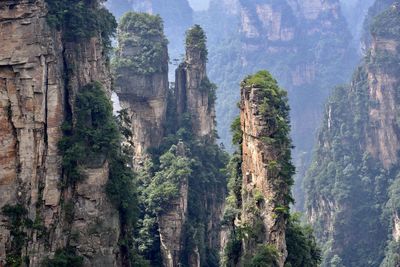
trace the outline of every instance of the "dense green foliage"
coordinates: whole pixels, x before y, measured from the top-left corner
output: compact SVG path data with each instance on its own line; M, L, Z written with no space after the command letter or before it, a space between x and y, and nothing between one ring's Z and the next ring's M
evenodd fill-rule
M194 49L199 51L200 53L200 57L205 60L207 60L208 52L206 44L207 42L207 37L204 31L200 26L200 25L196 24L190 29L186 32L186 46L189 50Z
M278 87L277 82L268 71L261 71L256 74L248 77L242 82L242 86L261 88L261 94L260 96L263 100L259 107L260 114L264 117L269 129L270 135L263 137L265 142L270 145L273 145L283 150L288 156L284 161L290 164L291 160L290 155L291 143L289 135L290 131L289 112L290 111L287 96L287 92ZM283 175L286 177L291 177L294 171L293 167L287 174Z
M161 216L170 208L169 203L179 197L182 182L187 182L189 190L188 216L185 228L186 236L183 254L181 260L185 267L188 263L188 257L196 247L199 251L202 259L206 259L201 266L218 266L218 253L205 245L208 237L207 223L213 214L203 208L212 204L216 197L218 202L222 202L226 181L224 170L227 160L227 155L218 146L211 144L199 143L191 132L191 128L189 124L181 126L177 132L166 137L161 148L152 150L152 161L146 165L145 169L139 176L140 187L139 189L141 202L143 206L139 222L138 237L136 241L139 250L143 256L151 261L152 265L160 264L160 256L156 249L159 245L156 216Z
M48 8L47 20L50 26L63 31L63 37L68 41L73 42L85 40L92 37L101 35L103 44L107 48L111 48L111 39L114 35L117 24L113 15L96 0L46 0Z
M122 17L124 13L128 11L143 12L147 12L149 6L151 6L152 14L159 14L163 19L165 27L164 31L169 40L168 51L170 57L174 65L182 58L182 51L184 51L185 35L186 30L193 25L193 12L187 0L176 0L172 1L158 0L152 0L151 2L126 0L110 0L105 4L113 13L118 18ZM174 72L174 66L170 64L170 75Z
M232 142L236 147L236 151L231 157L227 166L228 178L228 195L225 201L225 209L222 224L229 227L230 233L229 239L224 249L224 256L222 259L222 266L231 266L239 264L242 252L242 239L243 237L241 229L235 225L235 220L239 215L241 211L242 205L242 149L243 133L241 127L240 117L237 117L233 122L231 126L231 132L233 137Z
M400 262L400 252L399 254L400 248L400 243L394 240L393 240L389 242L386 248L385 254L385 258L381 264L380 267L389 267L398 266Z
M160 165L158 171L154 175L150 184L146 189L148 199L147 199L149 208L158 213L162 213L163 209L168 209L169 203L179 197L180 189L180 185L191 175L192 171L191 167L191 162L184 154L180 155L179 154L177 146L173 145L170 149L159 158Z
M362 148L365 144L364 133L369 121L368 114L369 103L365 69L360 69L355 76L355 87L352 91L345 87L340 87L335 90L327 105L328 111L325 117L325 122L319 136L320 144L317 148L315 158L308 173L305 184L308 199L307 203L308 209L320 207L322 201L329 202L332 208L336 205L344 205L348 208L336 210L333 218L327 218L319 217L314 225L319 242L325 243L323 249L325 265L332 261L341 262L346 266L378 266L382 260L382 254L387 234L383 229L388 229L387 221L381 220L382 209L384 208L387 180L392 174L386 171ZM328 223L333 225L335 232L331 233L325 230ZM375 240L371 244L369 240Z
M257 250L255 254L249 261L244 263L244 266L249 267L278 267L279 265L277 260L279 255L279 254L275 247L271 245L260 245L257 249Z
M53 258L48 258L43 262L42 266L45 267L79 267L83 266L83 257L77 255L76 253L76 249L73 247L65 247L67 248L59 249L57 250Z
M112 106L102 89L100 83L91 83L82 88L76 97L75 106L76 120L75 125L72 125L72 119L63 124L64 135L59 144L59 148L63 156L62 165L67 178L66 184L72 184L83 179L84 175L82 168L84 165L99 164L103 163L104 158L112 158L111 155L115 154L119 143L119 135L118 128L112 114Z
M193 254L195 249L200 253L202 261L200 266L207 267L217 267L219 262L218 251L208 245L210 235L208 224L213 216L212 211L204 208L222 204L226 188L226 176L224 171L228 157L222 149L208 140L200 140L193 134L191 125L190 114L184 114L182 120L178 122L174 113L174 101L170 101L168 109L168 134L159 148L150 149L151 160L146 163L139 175L139 197L141 205L141 213L136 234L136 245L141 255L150 261L152 266L157 266L161 264L160 253L160 245L157 221L157 217L162 215L170 209L170 203L176 200L180 195L181 186L183 182L188 183L188 213L185 226L185 237L181 259L183 266L189 266L189 256Z
M286 260L285 267L317 267L321 262L321 252L316 242L311 226L303 226L301 223L299 214L294 214L290 216L287 224L286 235L286 243L288 252L288 256Z
M168 42L163 33L163 23L161 17L142 13L127 12L121 19L119 24L118 45L116 56L113 60L112 65L117 71L121 68L128 68L130 72L141 74L150 74L167 71L165 62L168 60L167 49L167 44ZM125 52L131 50L135 52Z

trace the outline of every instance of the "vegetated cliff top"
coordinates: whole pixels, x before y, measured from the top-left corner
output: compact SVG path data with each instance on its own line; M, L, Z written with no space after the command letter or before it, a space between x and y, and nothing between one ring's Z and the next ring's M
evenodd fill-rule
M201 27L200 25L196 24L186 32L186 45L188 50L193 49L199 49L201 54L201 58L206 60L208 55L207 44L206 46L207 41L207 37L204 31Z
M261 93L262 101L260 104L259 109L262 116L268 116L267 120L268 119L271 125L269 127L275 129L272 137L281 139L279 143L289 141L290 144L290 139L288 136L290 130L289 113L290 109L288 103L287 92L279 87L278 83L268 71L260 71L254 75L246 77L243 81L242 86L246 87L261 88ZM270 121L274 119L274 122Z
M162 18L158 15L152 15L145 13L127 12L129 13L124 14L120 20L118 27L120 31L136 33L145 36L165 36L163 31L164 27Z
M116 51L116 55L112 61L112 65L115 70L122 68L130 69L131 73L144 74L150 74L166 72L168 71L168 54L167 47L168 41L164 35L163 22L160 16L144 13L128 12L121 18L118 30L118 47Z
M373 36L379 36L389 38L400 39L400 1L396 1L391 5L389 9L380 14L374 18L371 27L371 32Z

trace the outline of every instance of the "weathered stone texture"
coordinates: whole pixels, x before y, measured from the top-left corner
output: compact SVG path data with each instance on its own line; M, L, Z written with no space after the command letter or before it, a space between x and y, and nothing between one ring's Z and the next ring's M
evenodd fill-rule
M367 145L366 150L373 156L381 161L384 167L388 169L398 162L398 153L400 149L400 142L398 134L397 118L398 110L397 99L397 90L400 86L400 79L398 73L386 68L377 68L373 66L368 68L367 67L368 77L369 98L377 105L372 106L369 112L369 117L371 124L375 126L368 132L366 132L367 138ZM394 58L398 57L400 43L396 40L392 40L384 38L378 36L372 39L372 43L371 54L372 60L382 54L386 54Z
M212 138L215 128L215 107L210 98L208 90L202 90L202 83L207 79L206 63L207 59L203 57L201 49L194 47L186 46L186 57L184 62L177 68L176 73L175 93L177 106L178 120L181 120L185 113L190 114L193 132L197 138Z
M253 225L257 219L255 213L251 210L254 205L258 205L263 226L262 234L258 238L257 243L271 244L275 246L279 252L279 265L283 267L287 254L285 237L286 221L283 214L279 214L275 210L279 205L283 205L285 202L284 198L290 189L289 186L282 185L278 190L273 179L283 179L270 171L268 168L269 163L279 161L279 156L281 152L272 146L265 143L261 138L271 135L270 129L264 117L260 113L259 108L263 101L262 89L251 87L243 87L241 91L241 100L240 104L241 110L241 127L243 132L242 153L242 171L243 175L242 192L242 215L240 219L240 224L245 225ZM243 247L244 252L252 254L256 251L257 245L254 240L244 242ZM255 196L259 194L263 195L264 200L261 205L255 202Z
M43 0L0 1L0 3L0 164L0 208L7 204L13 205L18 203L28 208L28 217L33 221L39 217L47 229L48 235L45 240L34 231L27 231L31 238L26 253L30 260L30 266L39 266L44 258L53 254L57 248L63 248L69 241L69 233L79 229L81 242L76 243L78 254L85 256L85 266L117 266L118 240L119 235L118 214L106 198L104 190L107 168L88 169L89 179L77 186L77 191L71 188L65 191L61 190L60 184L62 180L61 156L58 151L58 143L62 135L61 127L69 107L73 107L75 93L84 85L93 81L100 81L110 93L110 76L103 57L103 46L97 37L81 43L64 43L61 37L62 33L50 28L46 21L46 6ZM6 218L0 215L0 264L5 260L5 252L10 244L10 233L4 226ZM71 226L67 226L63 220L63 204L67 201L73 201L78 215ZM96 233L89 232L89 227L101 218L107 218L107 228L99 228ZM66 65L70 72L66 81ZM90 190L82 189L86 186L90 186Z
M132 138L134 153L134 165L142 164L149 148L159 146L164 136L164 130L166 119L168 88L169 88L168 77L168 56L167 43L163 41L165 36L153 36L151 40L155 46L162 45L160 61L151 67L159 71L147 73L142 73L134 67L118 67L116 71L115 88L122 108L127 110L131 123ZM128 58L140 65L141 48L133 45L129 42L120 41L119 48L118 57L124 58ZM148 37L134 31L122 32L131 39L145 39Z

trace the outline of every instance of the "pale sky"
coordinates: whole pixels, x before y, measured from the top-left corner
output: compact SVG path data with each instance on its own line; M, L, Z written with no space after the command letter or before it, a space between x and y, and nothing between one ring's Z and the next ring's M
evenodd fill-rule
M194 10L203 10L207 9L209 4L210 0L188 0L190 4Z

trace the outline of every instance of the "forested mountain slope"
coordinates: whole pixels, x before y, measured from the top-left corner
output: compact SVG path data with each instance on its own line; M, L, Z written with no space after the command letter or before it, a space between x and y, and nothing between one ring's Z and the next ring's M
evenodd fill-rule
M354 74L350 85L336 88L330 98L326 107L324 122L318 136L318 142L312 165L305 180L307 203L307 211L309 219L313 224L319 240L324 246L324 266L381 266L398 266L398 216L399 134L399 94L400 82L399 78L400 66L400 6L398 1L393 1L388 6L386 1L376 1L369 13L377 15L373 18L369 18L371 41L367 56ZM373 9L378 8L383 4L387 4L384 11Z

